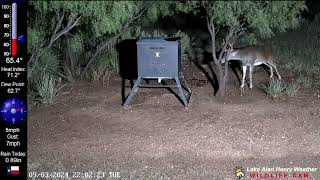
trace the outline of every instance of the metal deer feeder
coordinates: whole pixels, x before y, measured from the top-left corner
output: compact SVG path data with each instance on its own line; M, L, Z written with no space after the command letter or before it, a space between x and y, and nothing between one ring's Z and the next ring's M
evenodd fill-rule
M124 107L128 106L134 95L140 87L148 88L177 88L179 92L179 95L186 109L191 96L191 90L186 82L181 69L181 60L180 43L179 38L144 38L137 41L137 60L138 76L124 103ZM142 80L148 80L151 79L158 79L158 84L141 84ZM170 79L175 81L175 85L168 85L161 82L165 79ZM186 87L182 86L181 81L185 84Z

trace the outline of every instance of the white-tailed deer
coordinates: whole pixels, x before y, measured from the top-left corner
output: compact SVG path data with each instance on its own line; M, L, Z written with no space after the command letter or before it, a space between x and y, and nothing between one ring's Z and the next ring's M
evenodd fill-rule
M241 88L241 96L242 96L245 80L247 67L251 68L250 69L250 75L249 73L250 82L250 88L251 90L253 86L252 83L252 74L254 66L257 66L263 64L267 65L270 69L270 78L273 78L273 70L274 68L276 72L279 80L281 80L281 77L277 69L275 64L273 62L273 58L271 48L262 46L253 46L245 47L237 49L233 49L233 45L229 44L224 57L221 61L222 65L225 61L236 60L241 61L242 65L242 80L240 88Z

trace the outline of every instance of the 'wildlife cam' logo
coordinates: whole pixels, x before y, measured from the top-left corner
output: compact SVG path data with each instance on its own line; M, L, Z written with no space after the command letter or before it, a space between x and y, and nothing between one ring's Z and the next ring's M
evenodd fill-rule
M238 178L240 179L244 177L245 175L243 169L241 167L237 166L235 169L235 173Z

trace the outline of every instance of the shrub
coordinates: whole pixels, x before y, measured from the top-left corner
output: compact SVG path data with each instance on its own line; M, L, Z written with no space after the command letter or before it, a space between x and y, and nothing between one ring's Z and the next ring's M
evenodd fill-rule
M118 52L113 48L108 52L98 57L97 61L90 69L87 74L87 78L91 79L93 81L101 81L101 82L104 86L108 84L110 79L111 74L115 72L119 72Z
M51 76L57 77L62 75L62 74L59 70L59 62L60 64L59 58L53 50L49 49L50 50L45 50L45 51L42 56L37 59L34 63L28 66L27 78L30 86L33 86L35 82L38 82L41 77L45 74Z
M189 53L192 48L191 40L190 36L186 33L183 32L179 30L179 31L174 34L174 37L179 37L181 38L180 43L181 41L181 54L183 58L184 60L186 56L188 53L189 55Z
M263 88L267 96L269 96L273 98L276 98L282 95L283 95L283 93L285 89L285 87L286 87L284 83L279 80L273 80L271 81L264 86Z
M27 74L29 95L30 93L35 97L35 101L46 104L49 104L53 102L60 92L63 86L60 86L60 80L63 75L60 70L60 62L59 57L55 51L51 49L47 49L34 63L28 66L28 70Z
M60 93L62 89L65 86L60 84L61 80L61 78L58 80L52 76L47 74L44 74L43 76L39 78L35 84L35 90L36 96L35 100L43 104L51 104L56 98Z
M66 80L73 83L74 82L78 79L80 78L82 69L81 68L82 61L85 59L85 54L83 45L84 43L84 38L81 33L77 33L77 34L70 38L66 38L65 44L66 48L65 49L65 59L63 62L62 67L63 65L64 79Z

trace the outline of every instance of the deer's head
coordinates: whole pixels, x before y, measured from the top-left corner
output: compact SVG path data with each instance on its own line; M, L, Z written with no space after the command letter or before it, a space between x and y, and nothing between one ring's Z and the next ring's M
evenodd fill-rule
M221 60L221 64L223 64L230 59L229 57L232 52L234 51L233 46L231 43L227 43L229 44L226 46L224 54L222 59Z

